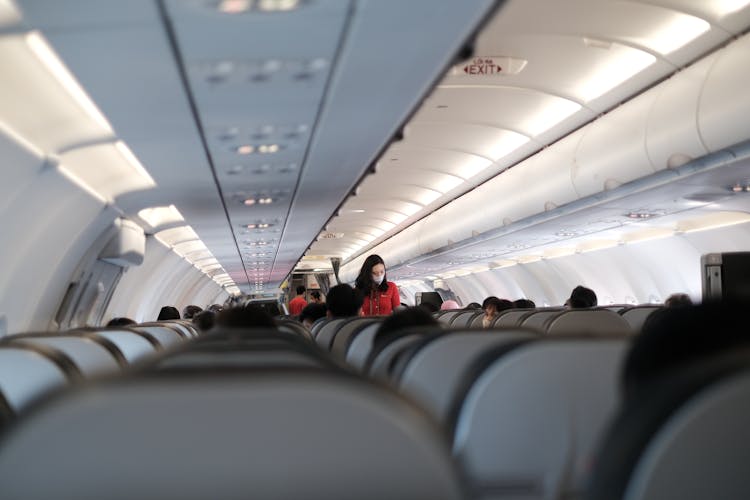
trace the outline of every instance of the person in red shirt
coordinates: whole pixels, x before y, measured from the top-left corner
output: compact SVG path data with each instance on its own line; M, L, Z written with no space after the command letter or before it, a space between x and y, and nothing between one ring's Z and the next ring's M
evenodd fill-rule
M307 289L303 286L298 286L296 289L297 296L289 302L289 311L290 315L297 316L299 315L307 304L307 302L304 298L304 294Z
M362 266L359 274L355 282L355 288L364 298L361 310L361 315L368 316L387 315L391 314L396 307L400 305L400 298L398 288L395 283L388 281L386 277L386 271L384 261L380 256L374 254L367 257Z

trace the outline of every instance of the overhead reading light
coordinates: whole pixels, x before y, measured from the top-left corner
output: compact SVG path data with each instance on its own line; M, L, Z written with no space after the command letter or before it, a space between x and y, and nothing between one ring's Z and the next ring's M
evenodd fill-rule
M242 145L236 148L236 153L240 155L246 155L251 154L255 151L255 147L251 145Z
M61 163L59 167L61 171L66 171L69 175L74 176L84 184L107 200L112 201L119 195L130 192L144 190L155 187L156 183L124 143L118 141L114 143L97 144L90 146L73 149L61 154Z
M648 219L664 215L664 212L644 212L646 211L639 212L633 211L635 212L629 212L623 215L631 219Z
M173 204L168 206L152 207L143 209L138 212L138 217L148 224L153 229L165 225L185 221L178 209Z
M155 234L155 237L166 246L170 247L183 242L200 240L200 239L193 229L189 226L183 226L164 230Z

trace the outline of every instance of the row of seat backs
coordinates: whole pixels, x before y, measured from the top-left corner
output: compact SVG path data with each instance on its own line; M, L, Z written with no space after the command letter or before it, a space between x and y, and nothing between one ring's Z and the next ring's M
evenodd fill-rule
M586 325L580 323L572 316L578 316L584 311L609 311L614 314L606 313L595 313L600 316L594 321L603 332L623 333L628 329L635 333L639 332L649 315L663 306L653 304L645 304L634 306L606 306L597 308L569 310L563 308L507 309L499 313L494 319L490 326L511 327L519 326L542 329L548 329L549 334L571 333L570 328L579 328ZM443 323L455 327L481 327L484 313L478 310L448 310L435 313L436 318ZM554 324L554 317L565 314L566 319ZM615 319L614 313L624 319L625 323Z
M139 365L138 370L119 379L75 389L64 398L57 397L27 417L0 445L0 482L3 486L3 498L117 498L150 497L185 498L244 497L251 491L253 498L429 498L444 499L465 498L465 489L443 434L423 411L384 386L353 375L332 362L330 357L301 336L275 330L233 330L217 331L185 343ZM318 361L320 366L293 364L303 359Z
M188 326L173 322L110 328L88 328L72 330L60 333L44 332L17 334L0 339L0 405L4 408L5 420L9 420L44 394L79 380L119 371L160 350L176 344L181 341L195 336L196 331Z
M625 404L609 428L597 454L585 500L620 498L631 500L693 499L716 498L738 499L750 497L750 479L747 474L747 465L750 461L750 433L746 430L750 417L750 352L746 349L713 356L678 368L658 380Z

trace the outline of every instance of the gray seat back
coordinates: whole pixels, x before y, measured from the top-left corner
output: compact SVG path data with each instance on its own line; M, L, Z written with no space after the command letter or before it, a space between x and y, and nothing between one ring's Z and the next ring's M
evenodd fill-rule
M548 318L546 324L546 334L551 335L577 335L584 334L607 335L628 335L633 333L627 321L617 313L606 309L571 309L559 313Z
M83 375L87 377L120 371L121 365L111 352L93 339L79 336L70 336L51 334L48 336L20 336L13 339L11 345L16 343L47 346L60 351L70 358L75 364Z
M133 363L157 352L157 348L143 336L131 330L125 330L108 329L84 333L83 335L96 338L104 338L116 345L129 364Z
M438 321L447 325L449 325L455 316L456 316L462 312L464 312L460 310L446 310L441 315L437 317Z
M376 317L361 317L350 319L340 327L333 340L331 351L332 355L337 359L344 360L346 356L346 352L352 341L355 335L359 333L363 327L371 323L381 321Z
M183 338L175 329L167 326L155 324L148 324L146 325L133 325L131 328L149 333L151 335L158 341L162 348L168 348L181 342Z
M471 322L477 314L484 314L480 311L472 310L462 311L458 314L454 316L450 323L451 327L458 328L468 327Z
M615 411L620 367L627 342L621 338L575 339L538 340L519 347L499 358L482 371L470 387L458 411L454 439L454 453L463 463L476 491L480 492L480 498L491 498L500 491L512 491L522 498L575 498L581 492L593 459L596 444Z
M346 362L355 368L360 371L364 371L366 363L373 346L373 341L378 329L380 326L380 322L374 322L365 327L353 340L346 354Z
M59 387L65 386L68 382L68 374L49 357L32 349L28 349L22 346L5 345L0 347L0 393L14 412L20 411L44 394Z
M535 311L523 317L519 326L544 332L546 323L550 318L560 313L562 311L555 309L546 309Z
M498 328L517 327L525 317L535 312L533 309L506 309L508 310L501 311L499 315L495 317L491 326Z
M750 419L750 369L718 381L696 394L670 417L651 439L638 462L628 483L624 496L626 500L696 499L711 498L733 499L750 498L750 481L747 468L750 461L750 434L746 428Z
M4 500L160 498L194 500L211 498L300 499L418 499L451 500L464 498L464 490L447 445L434 423L404 400L381 387L350 376L333 376L317 372L269 372L244 376L209 375L192 377L131 378L81 389L53 401L26 420L0 443L0 478Z
M655 311L661 309L661 306L655 305L644 305L632 307L620 312L621 317L626 320L634 333L639 333L641 330L643 325L649 316Z
M322 325L315 337L315 341L322 350L330 351L334 336L338 330L347 319L348 318L336 318Z
M409 334L394 340L389 343L375 356L369 369L368 374L377 379L384 380L388 380L390 376L390 372L396 357L401 351L421 339L424 334Z
M525 339L531 339L535 337L533 333L520 330L495 331L490 330L481 332L451 332L433 339L416 353L408 363L398 383L399 390L419 403L441 422L445 422L453 399L467 367L486 349Z

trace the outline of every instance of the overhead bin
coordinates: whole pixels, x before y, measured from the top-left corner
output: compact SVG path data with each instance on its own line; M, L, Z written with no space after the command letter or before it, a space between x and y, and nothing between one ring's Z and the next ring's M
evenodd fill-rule
M689 161L748 139L750 127L750 93L746 92L746 83L750 77L746 54L750 51L750 37L745 36L589 124L453 201L367 252L382 254L390 267L464 241L482 234L518 223L533 216L569 203L598 194L669 168L675 168ZM341 278L346 281L353 280L365 255L342 267Z

